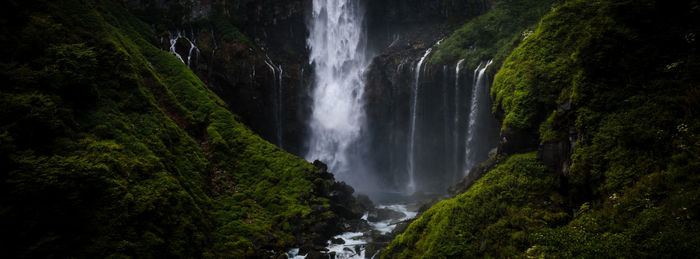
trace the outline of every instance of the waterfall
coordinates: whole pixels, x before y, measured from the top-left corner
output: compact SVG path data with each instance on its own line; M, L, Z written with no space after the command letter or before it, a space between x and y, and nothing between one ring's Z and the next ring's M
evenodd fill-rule
M193 50L195 51L195 54L196 58L199 58L200 51L196 45L196 38L194 33L192 27L190 27L191 32L191 36L192 40L186 37L185 38L190 44L190 48L188 53L187 66L190 67L191 67L191 63Z
M352 183L361 178L356 175L352 178L351 173L364 173L357 167L362 165L353 161L361 156L353 149L357 148L365 124L365 115L362 98L364 93L363 71L367 65L364 20L364 11L357 0L313 0L312 19L309 25L309 37L306 42L310 48L310 64L314 65L314 78L312 112L310 123L311 135L309 141L309 150L306 156L308 160L318 159L328 164L330 170L337 174L338 179Z
M277 101L275 116L276 126L276 134L278 146L281 148L284 148L283 141L283 95L283 70L281 65L278 65L279 72L278 76L276 101Z
M459 104L460 90L459 92L460 72L461 66L465 59L462 59L457 62L455 69L454 99L454 108L452 140L453 148L452 148L454 167L455 172L459 171L459 123L460 113ZM458 176L456 172L453 178L453 182L456 182Z
M449 92L448 88L450 88L448 85L448 66L443 64L442 69L442 78L441 76L442 86L441 90L442 94L442 105L441 109L443 124L443 129L442 152L446 155L452 152L452 148L450 144L451 140L451 135L454 130L450 114L450 107L451 109L450 101L448 97L450 93ZM456 168L450 168L450 163L445 163L445 171L456 171ZM446 162L449 158L449 156L446 156Z
M477 162L476 159L474 150L476 147L474 136L478 134L477 130L478 124L481 120L483 116L480 116L482 106L488 103L487 100L488 96L485 92L488 82L487 78L485 76L486 69L491 65L492 61L491 59L482 68L482 63L474 70L474 80L472 93L471 93L469 121L467 131L467 135L465 155L465 171L464 175L468 174L470 169Z
M184 63L186 63L185 62L179 53L177 53L176 48L177 41L182 37L182 35L180 31L177 31L177 34L173 35L172 33L169 33L169 41L170 43L169 52L173 54L180 60Z
M282 132L283 134L282 116L283 108L282 110L283 101L282 103L283 93L282 91L283 87L282 78L283 70L281 65L276 66L269 56L266 55L265 63L271 71L272 75L272 89L276 89L275 90L272 95L272 106L274 122L275 136L276 143L279 147L283 148L282 139L283 141Z
M212 50L211 59L213 60L215 55L215 51L219 48L218 47L216 39L214 32L214 30L213 26L210 26L210 29L213 46Z
M409 134L408 163L408 174L409 180L408 189L408 193L414 193L416 188L414 179L415 177L415 148L416 126L417 113L418 101L418 89L420 81L421 68L423 63L432 50L432 48L428 48L422 57L416 65L414 86L412 90L411 115Z
M189 39L186 34L179 30L175 33L169 33L169 41L170 45L169 48L169 52L173 54L182 62L186 64L190 68L192 57L192 53L194 52L196 57L200 57L199 56L200 51L196 45L194 31L191 31L192 40ZM179 39L184 39L190 44L190 48L188 54L187 61L185 61L181 55L177 52L176 45Z

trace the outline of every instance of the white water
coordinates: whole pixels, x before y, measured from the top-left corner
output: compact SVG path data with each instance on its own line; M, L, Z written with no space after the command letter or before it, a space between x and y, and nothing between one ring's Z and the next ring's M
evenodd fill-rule
M376 254L366 257L365 248L367 241L363 232L347 232L342 234L334 236L333 239L341 239L345 242L342 244L334 244L329 240L327 243L328 254L330 258L330 253L335 253L335 259L355 259L374 258ZM387 234L393 231L397 224L396 223L402 222L416 217L417 213L408 209L409 206L405 204L392 204L390 205L380 205L376 207L380 209L389 209L404 213L405 216L396 220L391 220L391 219L379 222L368 222L372 229L379 231L383 234ZM307 257L307 255L299 255L299 248L293 248L286 253L288 258L293 259L302 259ZM368 214L366 213L362 218L363 220L367 220Z
M409 211L406 205L398 204L394 204L390 205L380 205L376 208L384 209L388 209L399 212L404 213L405 216L397 220L393 220L389 219L384 221L376 222L369 222L370 226L374 229L379 231L383 234L390 233L396 227L395 223L403 221L414 218L418 213L414 211Z
M187 66L190 67L191 65L193 49L195 52L196 57L199 57L199 54L200 52L194 41L190 41L189 39L185 38L190 44L191 47L190 48L188 54L187 62Z
M190 68L193 51L198 59L200 52L195 42L195 37L193 32L191 32L192 40L189 39L186 34L179 30L174 34L169 32L169 44L170 42L169 52L175 55L175 56ZM182 56L178 53L176 49L176 45L179 39L184 39L190 44L190 48L188 52L187 61L184 60Z
M290 249L286 254L288 259L304 259L308 256L304 255L299 255L299 248L292 248L294 249Z
M336 254L335 258L340 259L362 259L366 258L365 249L367 242L362 232L349 232L333 237L336 239L340 238L344 240L345 244L331 244L328 246L329 252L335 252ZM394 204L390 205L380 205L376 208L385 209L389 209L404 213L405 216L397 220L388 220L377 222L369 222L370 226L383 234L388 234L396 227L396 223L414 218L417 214L417 212L409 211L406 205L400 204ZM366 220L368 216L366 213L362 218ZM370 258L374 258L373 254ZM360 249L356 249L357 246Z
M176 44L179 38L180 39L182 37L182 33L179 31L178 30L176 35L174 35L171 33L169 33L169 41L170 43L169 52L173 54L180 60L184 63L186 63L185 62L179 53L177 53L176 48Z
M407 191L409 194L415 192L416 187L414 178L415 176L415 152L416 122L417 117L418 97L418 90L420 81L421 69L423 63L428 56L432 52L432 48L428 48L417 64L415 71L415 75L414 86L412 90L411 112L411 116L409 132L408 164L408 171L409 183L407 187Z
M335 259L365 259L365 247L364 247L367 243L362 232L349 232L333 237L336 239L340 238L346 242L343 244L330 244L328 247L329 253L335 252ZM356 250L356 246L360 248Z
M314 67L313 111L310 121L311 136L309 142L309 150L306 158L311 161L318 159L328 164L330 171L335 172L337 179L352 183L358 183L360 177L351 178L351 172L356 163L351 162L356 153L349 151L361 137L364 126L365 115L362 98L365 84L362 75L367 63L365 50L366 46L365 40L364 13L358 1L354 0L313 0L312 21L310 25L310 32L307 43L311 50L310 57L310 62Z
M452 139L453 147L452 151L453 153L454 169L455 171L459 170L459 161L458 157L459 141L459 121L460 115L459 102L460 92L459 88L460 78L460 72L461 66L465 59L460 59L456 65L455 72L454 97L454 103L453 132L453 141ZM458 176L456 172L452 182L456 182Z
M476 133L477 122L479 121L479 115L482 104L479 103L479 96L481 96L486 87L487 81L485 77L485 71L491 64L493 60L489 60L482 68L481 63L475 70L473 88L471 95L469 122L467 131L467 135L465 157L465 170L464 175L468 174L471 168L476 162L472 151L474 143L474 137Z
M281 65L278 65L279 72L278 77L277 92L277 96L276 100L277 102L275 115L276 123L276 134L278 146L281 148L284 148L283 143L283 95L283 70Z
M281 65L276 66L269 56L266 55L266 60L264 61L270 70L272 74L272 85L275 90L273 97L273 112L275 132L276 143L279 147L283 148L282 141L283 140L282 135L283 126L282 125L282 106L283 102L282 101L283 95L282 88L283 90L282 78L283 70Z

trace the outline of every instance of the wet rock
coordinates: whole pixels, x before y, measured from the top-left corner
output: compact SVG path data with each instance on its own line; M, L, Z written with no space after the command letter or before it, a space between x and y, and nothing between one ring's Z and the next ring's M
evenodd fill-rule
M404 232L413 221L414 219L406 221L405 221L398 223L392 231L391 233L394 237L395 236Z
M374 203L372 202L368 196L363 194L359 194L356 199L358 203L364 210L364 211L368 211L375 207Z
M568 169L568 163L570 155L569 152L569 141L553 141L551 142L546 142L541 144L538 153L538 157L541 162L545 165L550 172L556 173L560 173L565 175L564 168Z
M366 220L358 219L351 219L353 220L349 220L345 221L344 226L345 227L343 232L362 232L367 231L371 229L371 227L367 221Z
M493 169L501 162L505 159L506 156L497 152L496 154L492 156L484 162L473 167L466 176L461 179L456 183L448 188L448 192L451 197L454 197L464 192L470 188L476 181L482 177L488 172Z
M307 259L327 259L328 257L328 255L320 252L318 251L310 251L306 256Z
M418 213L419 215L426 211L435 204L440 201L444 199L444 197L434 197L427 199L423 199L420 203L419 210L418 208Z
M345 244L345 240L341 238L332 238L331 241L332 244Z
M387 220L391 220L400 219L406 216L403 212L395 211L390 209L384 208L378 208L371 210L368 214L368 221L373 222L378 222Z
M539 138L539 134L537 130L524 130L508 128L501 131L501 140L498 146L498 153L503 154L511 154L524 153L536 150L538 146Z

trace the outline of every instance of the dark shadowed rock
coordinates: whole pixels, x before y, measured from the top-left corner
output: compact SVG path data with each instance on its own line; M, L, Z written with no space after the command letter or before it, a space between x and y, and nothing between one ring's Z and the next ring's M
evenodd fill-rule
M385 208L376 208L378 209L371 210L368 214L368 221L372 222L376 222L388 220L393 220L400 219L406 216L404 213Z
M320 252L318 251L310 251L306 256L307 259L327 259L328 257L328 255Z
M497 154L492 156L484 162L473 167L466 176L461 179L456 183L448 188L448 192L450 196L454 197L468 190L476 181L482 177L488 172L493 169L501 162L505 159L505 156L497 152Z

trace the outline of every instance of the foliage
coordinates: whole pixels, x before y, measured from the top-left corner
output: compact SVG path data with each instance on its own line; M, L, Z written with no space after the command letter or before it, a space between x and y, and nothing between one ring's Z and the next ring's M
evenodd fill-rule
M313 190L315 176L316 169L310 164L264 141L235 119L220 100L178 59L152 45L153 30L112 1L40 1L32 5L8 4L24 17L2 17L1 45L18 47L11 49L3 48L0 76L0 162L0 214L4 255L15 258L78 257L250 257L284 249L296 244L295 236L311 235L310 227L333 216L327 209L327 199L317 195Z
M484 190L500 187L494 178L503 177L503 167L490 172L467 192L432 208L410 226L384 253L384 257L560 257L605 258L628 257L682 257L700 252L700 225L698 219L700 187L700 122L697 118L698 87L700 62L696 34L700 8L696 1L684 1L672 5L654 0L595 1L575 0L559 6L543 18L538 28L511 53L496 76L492 91L495 113L501 117L503 129L539 131L542 142L575 141L568 175L560 175L538 174L543 168L528 166L513 167L514 172L527 171L540 181L523 181L517 188L525 201L494 195L484 203ZM505 224L506 228L494 228L500 222L511 222L516 212L536 215L545 211L565 213L551 224L546 220L536 220L540 225ZM511 165L520 155L515 155L501 166Z
M465 66L475 68L481 62L492 58L498 66L509 55L512 50L524 40L536 25L538 20L549 11L551 7L559 3L563 0L528 0L522 1L510 0L496 1L492 10L467 22L437 46L435 51L431 58L433 63L455 63L459 59L465 59Z
M556 226L569 216L558 209L546 209L553 202L549 197L556 197L555 180L537 160L535 153L513 156L479 180L466 192L453 199L442 201L428 210L402 234L398 236L384 253L402 258L418 257L447 258L496 257L509 257L528 247L530 234L545 226Z

